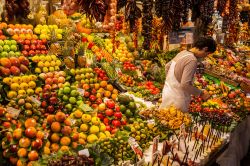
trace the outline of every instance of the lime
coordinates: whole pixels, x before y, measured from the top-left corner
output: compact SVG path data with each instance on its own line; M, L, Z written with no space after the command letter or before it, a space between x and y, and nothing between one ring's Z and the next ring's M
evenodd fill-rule
M126 110L126 106L124 105L120 105L120 110L123 114Z
M125 113L126 117L130 117L134 115L133 114L130 109L127 109Z
M70 96L74 97L78 95L78 91L77 90L73 90L70 92Z
M62 97L63 101L65 101L65 102L69 100L68 96L67 95L63 95L63 99Z
M77 100L76 99L75 97L71 97L70 96L69 101L71 104L75 104Z
M66 88L65 86L63 90L64 94L69 94L71 91L70 87L66 86Z

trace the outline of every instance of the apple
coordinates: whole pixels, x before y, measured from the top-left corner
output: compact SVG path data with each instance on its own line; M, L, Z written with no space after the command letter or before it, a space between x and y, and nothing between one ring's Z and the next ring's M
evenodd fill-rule
M17 56L16 55L14 51L11 51L8 53L9 57Z
M7 57L8 56L8 52L5 51L1 53L2 58L3 57Z
M31 144L32 149L37 149L37 150L41 148L42 146L42 140L37 138L34 142L33 140Z
M24 45L23 48L24 50L29 51L30 48L29 45Z
M31 44L30 40L25 40L24 43L26 45L30 45Z
M11 45L11 41L9 40L4 40L5 45Z
M36 131L35 127L28 127L25 131L25 135L30 138L34 138L36 136L37 130Z
M2 40L0 40L0 46L4 46L4 41Z
M4 51L9 52L10 50L10 49L9 45L4 45L3 47Z
M0 44L0 52L3 52L3 48Z

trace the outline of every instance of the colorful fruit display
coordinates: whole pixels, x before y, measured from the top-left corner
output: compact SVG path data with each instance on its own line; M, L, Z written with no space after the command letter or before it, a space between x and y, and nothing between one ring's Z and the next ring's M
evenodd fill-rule
M11 75L15 76L19 76L22 72L24 74L29 72L29 61L26 57L20 56L21 57L17 57L1 58L0 61L1 66L0 67L0 72L2 77L7 77Z
M17 42L14 40L9 40L5 39L7 40L0 40L0 53L1 57L8 57L15 56L19 56L21 55L19 51L18 50Z
M22 39L17 41L19 42L17 43L21 44L21 53L25 56L33 56L39 54L46 54L48 53L47 48L46 46L47 42L46 40L35 40L37 39L27 40L29 39L23 40Z
M34 72L38 74L42 73L46 73L50 72L59 71L60 69L60 65L61 67L62 63L59 58L55 55L51 55L39 54L40 55L36 55L32 57L32 61L37 64L35 65L37 66L34 70Z
M34 29L34 33L38 35L39 35L39 39L43 40L44 39L50 40L53 34L54 35L56 36L56 39L61 40L63 37L63 30L57 27L59 26L55 25L39 25L41 24L37 25Z

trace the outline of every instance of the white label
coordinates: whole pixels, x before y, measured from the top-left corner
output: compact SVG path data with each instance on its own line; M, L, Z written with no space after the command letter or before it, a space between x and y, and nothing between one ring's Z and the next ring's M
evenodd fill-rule
M44 139L47 139L49 135L49 133L48 132L44 132Z
M37 99L35 97L31 96L31 99L33 103L35 103L39 108L41 106L41 102Z
M138 69L136 69L136 70L138 77L142 77L142 74L140 70Z
M155 124L155 120L153 119L149 119L151 120L147 120L147 123L150 124Z
M9 114L10 114L12 118L17 119L21 111L21 110L16 109L12 107L7 107L7 109L6 109Z
M89 151L88 149L82 149L84 150L80 150L78 153L79 155L83 155L87 157L89 157L90 156Z
M85 90L81 88L77 88L77 90L80 94L80 95L84 96L84 94Z
M119 68L115 68L115 69L118 74L122 73L121 69Z
M76 120L71 118L69 119L71 123L71 125L74 125L76 122Z
M139 145L134 138L130 137L129 136L128 142L136 155L137 155L139 159L142 159L143 155L142 149L141 149Z

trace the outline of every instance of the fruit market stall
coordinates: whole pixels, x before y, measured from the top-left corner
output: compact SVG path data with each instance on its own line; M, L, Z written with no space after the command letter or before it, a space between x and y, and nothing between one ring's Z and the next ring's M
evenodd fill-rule
M249 87L250 72L249 53L250 47L243 42L233 45L229 41L237 39L234 26L239 20L235 17L237 13L235 5L242 9L242 25L238 40L245 41L250 32L246 23L249 19L249 14L244 13L248 8L246 4L233 1L219 1L216 9L222 17L231 18L229 22L224 21L223 30L229 30L231 34L227 36L227 43L221 44L216 52L205 59L205 74L196 74L194 85L200 89L205 89L213 97L205 102L199 97L192 99L189 112L185 113L173 106L163 109L159 109L166 74L164 65L183 49L163 50L165 40L172 31L179 31L184 24L189 25L193 21L204 20L203 26L196 29L195 34L202 30L204 34L209 34L213 18L214 1L194 4L189 1L163 1L157 0L140 1L109 0L88 1L65 0L61 4L56 1L15 1L7 0L0 4L0 12L3 16L0 25L0 130L1 136L0 165L34 166L79 165L209 165L216 161L222 165L233 164L237 166L246 153L250 138L250 117L250 103L247 94ZM176 4L169 8L170 3Z

